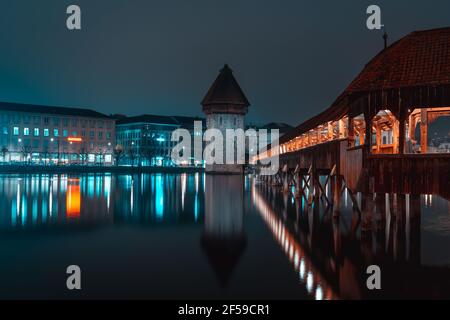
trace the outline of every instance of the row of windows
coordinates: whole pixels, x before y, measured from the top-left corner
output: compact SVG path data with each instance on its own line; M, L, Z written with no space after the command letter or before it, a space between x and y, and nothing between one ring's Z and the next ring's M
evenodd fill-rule
M41 133L41 129L39 128L33 128L32 136L39 137ZM42 131L43 137L50 137L50 129L44 128ZM23 130L23 136L31 136L30 128L26 127ZM54 137L60 137L60 132L58 128L54 128L52 133ZM13 127L13 135L16 136L20 135L20 131L19 127ZM62 137L69 137L69 130L64 129L62 132ZM2 131L3 135L9 135L8 127L3 127ZM95 137L95 131L90 131L88 136L92 139L96 138ZM98 131L98 139L101 140L103 139L103 131ZM76 131L72 131L70 136L78 137L78 132ZM111 139L111 132L106 132L106 139ZM86 137L86 131L82 129L81 134L82 137Z
M162 131L150 131L142 133L142 131L138 130L140 131L133 131L117 132L117 138L120 139L137 139L143 137L147 137L162 140L170 140L172 132Z
M36 139L25 139L18 141L12 145L8 145L8 142L0 140L2 143L1 147L6 147L12 151L16 150L20 150L20 148L27 147L31 147L36 150L40 148L53 150L60 149L61 152L69 148L75 150L80 150L84 149L89 148L90 150L107 148L111 148L111 143L97 143L91 142L87 145L71 144L67 141L63 141L60 146L53 144L48 140L41 141Z
M68 127L70 125L73 127L78 127L79 124L83 128L88 126L92 128L99 127L97 128L102 128L106 126L106 128L111 129L112 127L113 121L93 120L73 118L46 117L24 115L22 116L19 114L10 115L8 114L4 114L0 116L2 123L10 123L11 120L14 123L19 124L22 120L24 124L29 124L40 125L42 120L44 125L48 125L51 123L55 126L59 126L61 122L64 127Z

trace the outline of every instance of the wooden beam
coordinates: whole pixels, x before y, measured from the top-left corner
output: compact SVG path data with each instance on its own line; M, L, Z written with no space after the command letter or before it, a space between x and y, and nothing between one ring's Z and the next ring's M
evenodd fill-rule
M405 137L406 133L405 122L405 117L403 112L400 112L399 129L399 154L404 154L405 148Z
M331 122L328 122L328 140L332 140L334 139L333 128L333 122L329 121Z
M427 108L423 108L422 110L421 108L421 123L420 127L421 135L421 153L423 154L427 153L428 149L428 112Z
M348 147L350 147L350 148L355 146L355 132L354 128L355 122L353 117L349 117L348 122Z
M380 125L376 125L376 144L377 146L376 153L381 153L382 139L382 132L381 127Z
M369 116L365 116L366 121L365 126L365 148L367 152L367 154L369 154L371 153L371 149L372 131L372 118Z
M393 131L393 146L394 153L398 154L399 152L399 121L395 120L394 122Z
M345 138L346 134L345 133L345 123L344 119L340 119L338 122L339 130L339 137L340 139Z

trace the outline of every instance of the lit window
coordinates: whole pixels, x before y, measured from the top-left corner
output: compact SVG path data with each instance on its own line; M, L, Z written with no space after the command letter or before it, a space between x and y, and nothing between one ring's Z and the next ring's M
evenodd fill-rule
M53 134L56 138L57 137L59 136L59 130L58 129L54 129Z
M29 136L30 130L29 132L29 128L24 128L23 132L24 136Z
M3 134L6 135L8 134L8 128L7 127L3 127Z
M38 137L39 135L39 128L34 128L34 136Z
M47 137L49 136L49 129L47 128L45 128L43 132L44 136Z
M68 137L68 130L63 130L63 135L64 137Z
M19 127L14 127L13 130L13 135L17 135L15 136L19 135Z
M77 131L73 131L72 134L72 136L76 137L77 135Z

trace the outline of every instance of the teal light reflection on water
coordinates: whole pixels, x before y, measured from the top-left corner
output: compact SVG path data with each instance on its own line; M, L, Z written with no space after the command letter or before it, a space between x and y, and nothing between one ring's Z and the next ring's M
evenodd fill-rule
M195 192L194 209L194 217L196 222L198 221L199 211L199 194L198 196L199 190L199 175L197 172L195 175Z
M157 175L155 179L155 208L156 218L161 221L164 215L164 198L163 183L162 175Z
M17 201L13 201L11 207L11 223L12 227L15 227L17 223L17 208L18 204Z
M25 192L22 196L21 203L22 201L22 213L21 211L22 219L22 226L24 226L26 225L27 215L27 210L28 208L27 203L27 199L26 194Z

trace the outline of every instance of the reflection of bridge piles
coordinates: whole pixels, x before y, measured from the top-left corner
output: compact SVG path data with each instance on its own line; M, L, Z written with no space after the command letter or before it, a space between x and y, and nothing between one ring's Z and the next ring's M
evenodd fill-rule
M301 281L305 284L308 292L317 299L334 299L338 298L331 284L334 281L329 277L324 274L332 268L329 264L324 267L319 265L308 250L311 245L311 238L305 237L304 233L293 231L294 227L287 224L288 219L285 221L278 217L277 213L273 210L273 206L269 205L259 191L255 190L252 194L254 203L273 235L275 239L282 248L297 272ZM314 212L308 219L314 220ZM326 260L322 256L322 263ZM315 227L312 223L309 227ZM324 269L328 269L326 272Z
M305 197L295 198L296 190L289 190L289 193L283 192L278 188L264 186L254 187L253 194L254 203L288 257L298 272L302 269L298 264L298 255L303 254L304 259L311 264L314 272L319 273L318 281L327 285L342 298L376 297L376 293L368 291L364 284L367 278L366 267L372 264L381 265L383 272L383 297L398 297L402 295L414 297L427 296L428 287L417 284L416 276L425 276L440 282L435 276L431 275L433 268L421 267L421 203L419 195L384 194L352 194L350 189L345 189L343 194L333 195L331 205L318 198L314 198L313 203L309 204ZM435 269L448 284L448 278L440 268ZM348 199L350 205L347 205L347 200L334 201L341 196ZM316 279L312 277L309 283L315 283ZM442 289L445 285L435 285ZM294 201L285 201L285 197ZM324 186L327 191L329 186Z
M207 175L206 178L205 203L205 227L201 240L201 245L206 254L211 265L221 285L224 286L228 283L232 273L246 247L246 239L243 227L243 176L227 175L229 176Z

